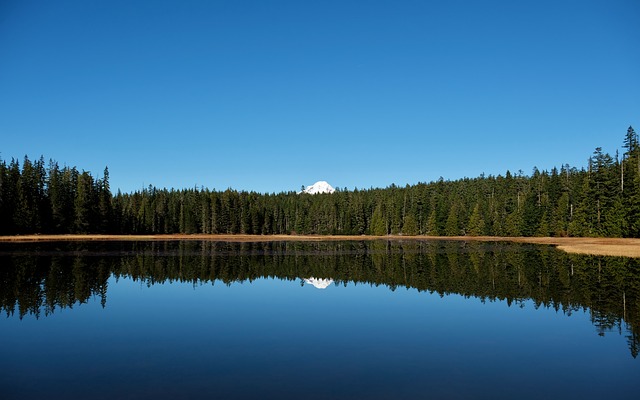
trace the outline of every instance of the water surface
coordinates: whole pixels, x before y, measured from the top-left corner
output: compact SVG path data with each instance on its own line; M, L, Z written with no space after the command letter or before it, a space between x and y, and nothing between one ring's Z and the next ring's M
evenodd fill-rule
M5 315L0 321L0 384L4 398L421 398L635 398L640 388L638 349L640 276L637 260L568 255L548 247L516 244L447 242L248 243L177 242L0 244L0 304Z

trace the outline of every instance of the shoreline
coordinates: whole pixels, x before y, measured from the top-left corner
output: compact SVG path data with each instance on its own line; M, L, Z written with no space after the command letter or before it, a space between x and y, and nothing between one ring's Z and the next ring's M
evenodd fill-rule
M526 243L556 246L560 250L570 253L577 254L640 258L640 238L604 238L582 237L507 237L485 236L409 236L393 235L377 236L363 235L359 236L343 235L281 235L203 234L126 235L69 234L67 235L34 235L0 236L0 242L21 243L33 242L78 241L179 241L183 240L237 242L298 241L348 241L379 240L464 241L504 242Z

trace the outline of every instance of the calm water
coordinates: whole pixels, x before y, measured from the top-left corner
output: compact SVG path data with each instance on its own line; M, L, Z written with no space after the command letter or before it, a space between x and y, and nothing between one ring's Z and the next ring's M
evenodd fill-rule
M570 256L548 247L510 244L478 244L458 242L286 243L239 244L200 242L0 244L0 305L4 314L0 321L0 398L16 398L381 398L636 398L640 389L640 266L638 261L618 258Z

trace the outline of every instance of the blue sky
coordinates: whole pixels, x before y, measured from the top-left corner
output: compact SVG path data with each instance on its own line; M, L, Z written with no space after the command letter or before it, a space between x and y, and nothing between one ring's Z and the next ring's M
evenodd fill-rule
M4 159L45 156L100 176L105 166L109 166L112 188L128 192L150 185L179 188L200 186L269 192L295 190L323 179L340 188L367 188L491 174L551 168L565 163L582 168L597 145L612 154L620 147L628 125L640 130L640 1L616 1L348 1L51 1L5 0L0 3L0 156Z

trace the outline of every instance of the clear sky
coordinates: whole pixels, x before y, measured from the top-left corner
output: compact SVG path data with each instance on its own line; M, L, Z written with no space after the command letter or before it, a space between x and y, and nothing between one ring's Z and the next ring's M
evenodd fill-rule
M322 179L339 188L367 188L492 174L550 168L566 163L581 168L597 146L614 155L629 125L640 132L640 0L432 1L347 1L262 0L196 1L58 1L0 0L0 156L4 159L45 156L100 177L105 166L109 166L112 189L128 192L150 185L172 188L200 187L276 192L294 190Z

